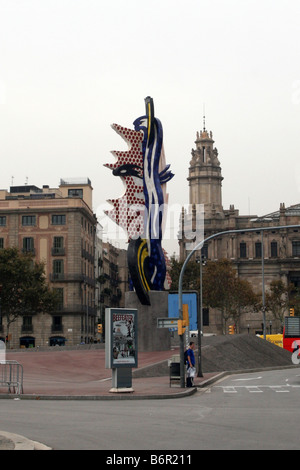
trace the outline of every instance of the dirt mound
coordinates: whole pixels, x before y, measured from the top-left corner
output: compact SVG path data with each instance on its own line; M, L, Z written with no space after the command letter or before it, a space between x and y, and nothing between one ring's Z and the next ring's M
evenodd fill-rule
M207 373L216 372L249 370L254 369L273 368L293 366L291 353L257 336L244 334L246 335L228 335L220 336L202 337L201 351L202 363L202 372ZM169 375L169 366L168 361L164 360L159 362L134 371L134 377L153 377ZM195 350L196 361L198 362L198 352ZM197 347L197 338L195 341Z
M293 366L291 353L261 338L254 335L246 335L230 335L207 337L203 337L201 346L202 356L202 372L230 371L263 368L268 368L286 366Z

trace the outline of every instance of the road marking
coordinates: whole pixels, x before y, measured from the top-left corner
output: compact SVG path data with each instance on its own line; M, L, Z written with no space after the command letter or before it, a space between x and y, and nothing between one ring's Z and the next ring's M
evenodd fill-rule
M268 389L273 391L277 393L289 393L292 387L293 388L299 388L299 386L291 386L288 384L286 385L267 385L253 386L247 385L225 386L217 386L214 388L219 388L223 390L223 393L238 393L238 391L242 391L243 389L249 392L250 393L262 393L266 390Z
M248 381L253 380L260 379L263 377L259 376L261 377L246 378L242 378L233 380L234 381Z
M261 389L256 386L246 386L246 387L250 393L263 393L263 391Z
M220 387L223 388L224 393L237 393L237 389L236 391L235 387L230 386L226 386L224 387Z
M287 386L270 386L271 389L278 393L289 393L289 390L282 388Z

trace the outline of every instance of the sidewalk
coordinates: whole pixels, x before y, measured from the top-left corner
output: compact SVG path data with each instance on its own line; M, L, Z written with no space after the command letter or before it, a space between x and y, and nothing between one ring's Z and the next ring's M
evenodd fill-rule
M23 367L23 393L19 398L24 399L35 398L44 399L97 399L152 398L171 398L180 397L194 393L193 389L183 389L173 382L170 388L169 370L166 362L174 355L178 354L178 350L146 352L140 352L138 368L132 370L132 393L111 393L112 383L112 369L105 369L105 353L103 349L82 350L62 351L56 350L44 352L7 352L7 359L18 361ZM218 373L214 373L195 378L195 386L199 385ZM0 398L16 398L13 394L7 394L5 389L0 389Z
M6 389L0 388L0 399L37 400L100 400L173 399L186 397L196 393L199 388L204 387L221 377L222 373L206 373L201 377L195 377L195 388L182 388L174 382L170 387L167 362L175 354L179 354L176 350L145 353L139 353L139 365L137 370L133 369L132 382L132 391L112 392L112 371L105 368L105 350L65 351L56 350L47 352L17 352L7 353L7 359L15 360L22 364L24 373L23 386L24 391L23 395L7 394ZM5 432L0 430L0 450L48 450L50 448L21 436ZM160 370L164 375L149 377L154 366L155 371Z
M0 450L22 450L20 451L29 450L53 450L41 443L27 439L26 437L16 434L8 433L0 430Z

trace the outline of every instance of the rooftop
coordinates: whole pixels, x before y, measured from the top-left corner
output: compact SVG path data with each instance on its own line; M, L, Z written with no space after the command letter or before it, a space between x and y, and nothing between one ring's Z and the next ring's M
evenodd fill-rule
M91 181L89 178L85 177L82 177L78 178L65 178L60 180L60 186L71 185L90 185L91 187Z
M280 216L281 211L283 211L284 215L287 216L300 216L300 203L299 203L286 208L285 207L282 203L279 210L263 216L257 218L257 221L269 220L270 221L278 220Z

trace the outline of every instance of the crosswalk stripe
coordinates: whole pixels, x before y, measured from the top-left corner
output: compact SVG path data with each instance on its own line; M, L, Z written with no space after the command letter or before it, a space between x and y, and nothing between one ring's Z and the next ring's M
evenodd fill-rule
M246 387L250 393L263 393L263 391L256 386L248 386Z
M245 386L217 386L214 388L221 388L223 391L223 393L238 393L238 390L243 390L243 389L249 392L250 393L262 393L267 389L273 390L274 392L279 393L289 393L293 387L289 387L289 390L286 385L281 386L271 385L249 386L243 385Z
M289 390L282 388L286 386L281 387L283 386L271 386L269 387L277 393L289 393Z

